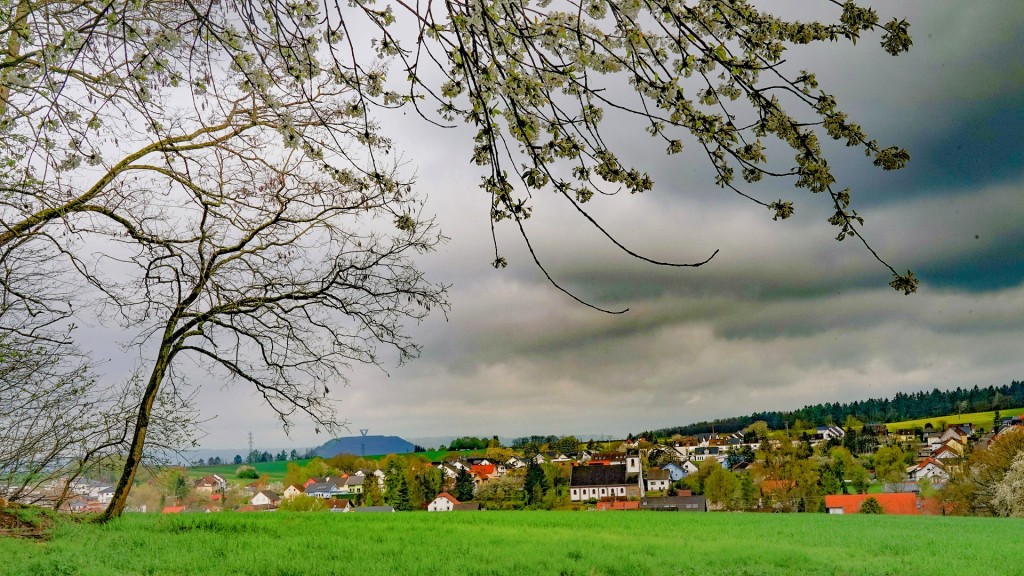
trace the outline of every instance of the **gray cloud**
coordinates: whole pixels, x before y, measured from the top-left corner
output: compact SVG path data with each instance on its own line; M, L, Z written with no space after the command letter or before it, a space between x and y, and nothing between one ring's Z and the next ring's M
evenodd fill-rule
M773 222L768 211L715 187L704 159L692 148L681 157L663 158L637 126L614 125L624 158L644 163L660 185L643 196L594 199L592 212L619 240L647 256L692 262L722 250L710 264L698 269L666 269L637 263L613 248L552 193L535 194L535 216L526 223L533 243L554 277L582 298L610 307L630 307L628 315L610 316L579 306L551 287L534 266L512 227L498 226L501 253L510 259L510 269L493 271L488 198L478 188L480 171L469 163L471 130L438 131L406 116L386 122L451 242L420 262L432 279L454 283L449 318L436 315L411 330L425 347L422 358L387 372L356 366L349 387L331 390L352 427L416 437L452 434L616 434L762 410L793 408L815 402L855 400L935 387L1000 385L1024 377L1020 345L1024 332L1023 175L1013 127L1019 122L1024 66L1014 55L1024 29L1024 12L1014 2L936 3L920 1L878 6L884 17L907 16L917 43L910 54L892 59L866 37L855 49L841 43L791 51L793 65L817 70L824 89L836 91L841 104L880 142L908 145L914 158L905 173L882 173L858 152L834 147L836 173L853 187L873 247L899 270L914 269L923 280L920 294L905 298L886 287L890 274L853 239L835 243L826 202L784 182L767 182L755 190L762 199L796 199L797 215L785 222ZM269 445L316 445L325 439L301 424L285 439L271 415L243 385L224 391L216 385L200 395L206 414L221 414L208 425L210 446L242 446L250 428ZM765 3L809 18L805 2ZM793 155L776 146L785 163Z

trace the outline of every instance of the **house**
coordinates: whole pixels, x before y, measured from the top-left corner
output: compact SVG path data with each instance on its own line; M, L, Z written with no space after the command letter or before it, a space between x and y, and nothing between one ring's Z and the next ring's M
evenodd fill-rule
M918 434L915 430L911 429L899 429L894 434L895 438L898 443L912 443L917 442L920 438Z
M527 466L527 462L523 459L516 456L513 456L506 461L506 465L511 468L515 469L519 469Z
M611 511L615 510L619 511L636 510L640 510L640 502L635 500L615 500L611 501L599 501L596 508L599 511Z
M214 474L212 475L205 476L195 481L194 484L195 492L204 493L224 492L227 488L227 481L219 475Z
M475 464L471 466L471 472L475 473L480 476L485 480L496 474L496 468L494 464Z
M701 462L709 458L718 458L721 451L720 447L714 446L708 446L706 447L697 447L692 450L689 460L696 462Z
M299 488L294 485L290 485L282 492L282 498L286 500L290 500L299 495L304 493L304 490Z
M336 495L340 494L341 492L333 482L311 484L305 488L305 494L317 498L327 499L328 498L332 498Z
M884 514L913 515L921 514L920 506L916 493L888 493L877 494L833 495L825 495L825 505L829 514L848 514L859 513L864 501L873 497L880 505Z
M552 452L545 452L544 455L550 463L561 463L572 462L572 458L563 453L551 451Z
M384 484L385 477L385 473L381 469L371 470L365 469L361 469L356 472L356 474L368 478L372 476L376 478L380 487L383 488Z
M627 466L619 465L590 465L571 468L570 485L570 500L575 502L610 497L624 498L631 497L639 497L641 488L639 472L630 472Z
M906 470L907 477L911 480L916 481L927 478L934 480L945 481L949 479L949 475L944 464L940 461L933 458L927 458L909 467Z
M106 487L98 492L97 499L98 502L104 504L108 504L112 501L115 491L115 487Z
M947 445L943 445L931 452L931 458L942 461L959 459L962 455Z
M948 440L955 439L961 444L966 445L970 436L973 432L972 426L968 424L959 424L946 429L939 438L940 442L944 443Z
M833 439L837 439L841 440L845 435L844 430L838 426L818 426L815 431L815 440L828 441Z
M670 480L674 482L686 477L688 473L681 465L674 462L670 462L662 467L662 470L669 472Z
M357 475L353 475L346 478L344 486L340 489L351 494L362 494L364 486L365 476Z
M761 483L761 492L763 496L771 498L780 498L786 495L792 490L796 488L796 482L793 480L764 479Z
M480 502L469 502L467 503L461 503L457 504L453 507L453 511L480 511Z
M307 489L310 485L319 484L326 484L330 478L322 477L309 477L303 485L303 490Z
M445 478L453 479L457 478L461 469L449 463L443 462L435 463L435 467L440 470Z
M458 500L447 492L443 492L427 505L427 510L431 512L443 512L452 511L456 505L461 504Z
M186 508L185 506L167 506L162 509L162 514L175 514L184 512Z
M951 437L941 442L940 446L944 446L949 448L952 451L956 453L960 456L963 456L966 447L964 443L959 440L959 437Z
M888 436L888 429L885 423L872 422L866 424L862 427L861 434L869 434L878 437L884 437Z
M261 490L254 495L249 501L249 504L255 506L276 506L279 504L280 500L279 496L274 492L267 490Z
M647 490L652 491L667 491L669 487L671 480L669 472L663 469L654 468L648 471L646 478Z
M667 511L707 512L707 502L704 496L679 495L672 497L646 497L641 499L640 504L640 510Z
M325 504L329 512L334 512L345 513L354 510L351 501L347 499L330 499Z

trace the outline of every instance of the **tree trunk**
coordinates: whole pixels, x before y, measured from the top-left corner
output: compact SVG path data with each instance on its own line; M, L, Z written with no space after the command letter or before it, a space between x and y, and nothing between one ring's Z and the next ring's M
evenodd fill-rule
M153 405L171 358L170 350L171 344L167 337L171 334L173 324L169 323L165 336L160 348L158 357L145 391L141 400L134 433L121 476L118 482L112 499L105 511L97 518L97 522L106 522L121 515L127 503L127 498L134 481L135 476L141 464L148 426Z

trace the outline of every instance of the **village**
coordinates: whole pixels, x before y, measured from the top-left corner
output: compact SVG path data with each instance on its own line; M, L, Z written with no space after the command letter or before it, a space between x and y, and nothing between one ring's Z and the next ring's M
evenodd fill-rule
M957 501L956 481L966 475L972 455L1002 443L1019 443L1024 436L1021 416L996 421L988 432L969 423L890 430L884 425L820 426L799 432L771 430L761 421L734 433L709 433L660 439L632 438L611 442L580 442L573 436L511 448L498 445L496 439L483 451L449 452L433 462L420 453L387 456L376 461L351 455L288 461L284 479L272 479L243 463L233 474L203 473L207 467L168 467L134 488L129 511L172 513L233 511L243 512L318 511L366 513L423 510L430 512L556 509L610 511L715 511L919 514L971 514L969 503ZM99 480L61 478L36 489L37 500L74 513L100 512L110 501L115 487Z

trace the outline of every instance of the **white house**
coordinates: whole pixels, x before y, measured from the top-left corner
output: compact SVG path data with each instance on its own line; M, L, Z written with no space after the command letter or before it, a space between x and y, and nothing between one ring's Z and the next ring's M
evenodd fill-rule
M324 499L331 498L335 495L340 493L340 491L335 484L331 482L325 483L314 483L306 487L305 493L310 496Z
M652 491L667 491L671 481L669 471L655 468L648 471L646 479L647 486L647 490Z
M250 500L249 503L255 506L272 506L277 504L280 500L278 496L274 492L266 490L257 492Z
M908 467L906 471L908 478L915 481L927 478L935 480L946 481L950 477L944 466L939 460L931 458L927 458L918 463Z
M112 500L115 491L115 487L107 487L98 492L97 499L99 503L109 504Z
M515 456L513 456L505 463L510 467L514 469L519 469L527 466L527 462L520 458Z
M441 492L433 501L428 504L427 510L430 512L445 512L452 511L456 505L461 503L447 492Z
M300 494L303 494L304 491L293 485L290 485L284 490L282 495L283 499L290 500Z

